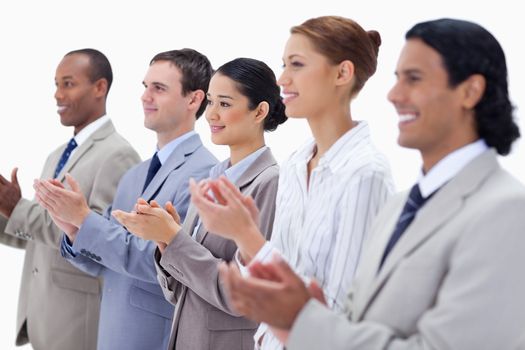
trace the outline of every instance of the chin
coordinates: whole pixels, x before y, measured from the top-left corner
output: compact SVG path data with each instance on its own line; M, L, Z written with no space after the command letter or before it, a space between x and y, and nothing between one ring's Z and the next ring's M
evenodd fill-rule
M211 140L213 144L218 145L227 145L230 143L225 142L222 138L218 137L214 137L212 134Z

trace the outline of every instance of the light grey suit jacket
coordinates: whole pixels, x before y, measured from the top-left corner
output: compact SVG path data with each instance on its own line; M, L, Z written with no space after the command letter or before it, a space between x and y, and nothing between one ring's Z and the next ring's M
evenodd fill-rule
M398 195L385 208L374 223L372 231L373 238L365 253L349 297L349 320L332 312L315 301L310 301L299 315L293 327L288 344L290 349L457 349L465 350L498 349L516 349L524 341L525 323L525 252L525 186L499 167L494 150L488 150L473 160L431 198L419 212L391 252L378 274L379 262L406 199L406 194Z
M16 345L23 345L29 341L35 349L69 350L74 349L96 349L101 284L99 279L90 276L76 269L61 257L59 249L62 236L60 229L54 225L48 213L33 200L21 199L7 222L0 234L2 241L10 234L17 239L25 241L26 249L18 307ZM57 178L62 182L67 171L78 181L91 209L101 213L111 202L121 176L141 159L130 144L117 133L112 123L108 122L103 125L88 138L76 151L68 161ZM52 178L57 164L66 144L53 151L46 161L41 178L46 179ZM13 243L12 238L8 238L9 244Z
M223 286L218 275L218 263L223 260L231 262L237 249L234 242L209 233L201 223L194 239L192 235L198 221L198 214L195 207L190 206L186 219L181 230L166 249L162 257L156 252L156 264L159 282L167 299L176 305L168 349L190 350L211 349L218 350L253 349L254 345L253 336L258 324L237 315L228 304ZM269 240L272 231L278 182L278 165L268 148L255 161L236 182L242 193L251 195L260 211L260 229Z

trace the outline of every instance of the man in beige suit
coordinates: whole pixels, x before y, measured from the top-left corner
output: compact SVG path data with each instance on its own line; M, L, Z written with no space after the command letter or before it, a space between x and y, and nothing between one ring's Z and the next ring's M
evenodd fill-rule
M420 151L423 163L420 179L409 193L398 194L384 209L375 220L368 245L349 296L347 318L336 314L322 305L318 287L311 283L308 287L279 259L268 265L251 265L252 277L243 280L233 266L221 268L233 304L240 312L257 321L268 322L289 349L513 349L525 347L523 333L525 329L525 253L525 187L499 166L496 154L505 155L509 153L513 141L519 137L519 130L512 117L512 107L508 95L505 56L497 40L481 26L467 21L443 19L418 24L406 33L407 40L399 59L396 71L397 81L388 96L399 114L399 145Z
M30 342L34 349L68 350L73 349L96 349L96 341L101 285L100 281L78 270L61 257L59 249L62 233L53 223L49 214L34 201L22 198L15 167L9 181L0 175L0 242L26 249L18 309L16 344L21 345ZM61 122L65 126L74 126L74 136L67 145L63 145L50 154L45 164L41 178L54 178L63 182L66 173L71 173L78 181L91 209L100 212L111 202L120 178L126 170L140 160L138 154L116 131L110 119L106 115L106 99L112 80L111 66L104 54L92 49L81 49L66 54L58 66L55 75L56 90L55 97Z

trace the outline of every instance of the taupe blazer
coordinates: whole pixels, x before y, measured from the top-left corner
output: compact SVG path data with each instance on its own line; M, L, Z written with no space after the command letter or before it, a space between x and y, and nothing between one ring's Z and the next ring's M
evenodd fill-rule
M17 323L16 328L16 345L22 345L29 341L34 349L70 350L75 349L96 349L101 283L99 279L90 276L75 268L62 257L59 250L62 234L58 227L54 225L48 213L34 200L21 199L7 222L3 218L0 224L5 226L0 233L0 240L11 245L25 246L26 251L19 295ZM140 161L139 156L126 140L117 133L110 120L92 134L76 151L68 161L57 178L64 182L65 173L69 172L79 183L91 209L100 213L111 203L121 176L133 165ZM47 157L41 176L42 180L52 178L57 164L66 145L62 145Z
M196 208L190 205L182 230L166 249L162 257L156 252L156 264L159 282L167 299L176 305L168 349L215 350L233 350L237 349L252 350L254 346L253 336L258 324L237 315L228 304L223 286L218 274L218 262L223 261L231 261L237 249L235 243L208 232L201 223L193 239L192 235L198 221L198 214ZM269 239L272 231L278 182L278 165L268 148L255 161L236 182L242 193L251 195L260 211L260 230Z
M374 222L371 241L366 250L348 300L348 319L333 313L316 302L310 301L298 316L290 336L288 349L459 349L464 350L515 349L525 345L525 272L525 187L499 166L494 150L489 150L478 156L428 200L393 249L378 273L378 268L383 252L407 197L406 193L397 196L389 203Z

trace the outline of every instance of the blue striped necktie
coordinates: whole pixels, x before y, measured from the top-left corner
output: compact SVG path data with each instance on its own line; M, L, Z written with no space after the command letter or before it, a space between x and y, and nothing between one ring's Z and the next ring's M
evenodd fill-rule
M77 147L77 144L74 138L72 138L67 145L61 156L61 157L56 167L54 175L54 178L57 178L58 175L65 165L70 156L72 151Z
M388 255L391 251L402 235L413 220L417 212L431 196L424 198L422 196L417 182L411 189L411 190L395 228L386 247L379 267L380 270Z

